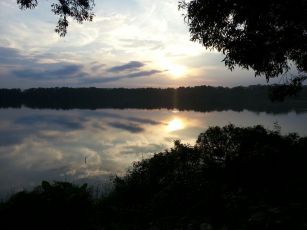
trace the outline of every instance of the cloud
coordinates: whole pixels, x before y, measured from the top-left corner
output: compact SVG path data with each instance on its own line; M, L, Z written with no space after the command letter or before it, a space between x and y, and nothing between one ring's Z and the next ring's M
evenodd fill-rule
M11 81L16 81L20 84L20 79L35 82L42 81L59 80L63 81L72 80L77 81L89 75L83 71L84 67L82 64L73 64L66 62L62 62L56 61L52 63L45 63L41 60L50 59L54 59L53 54L49 53L41 54L25 54L20 50L13 48L4 47L0 47L0 76L3 79L8 76L11 77ZM95 69L99 66L94 65Z
M156 125L162 124L160 123L162 122L153 121L155 120L141 118L133 117L129 117L126 119L134 122L145 124Z
M125 150L121 151L122 154L141 154L139 153L151 154L156 153L162 150L167 148L167 146L163 144L147 144L142 146L140 145L131 145L127 146Z
M36 85L47 84L46 86L50 85L52 80L57 84L61 83L67 85L83 86L108 83L120 81L127 79L147 77L164 72L157 69L143 69L147 64L143 61L130 61L125 64L106 67L106 65L97 61L93 61L88 63L81 63L75 62L72 64L65 61L65 57L63 57L63 61L57 60L54 53L46 52L48 53L28 53L26 54L21 50L13 48L0 47L0 73L1 77L11 77L10 81L20 82L21 79L24 80L23 85L36 83Z
M161 72L163 71L157 70L150 70L148 71L141 71L129 74L124 77L127 78L132 78L141 77L150 76Z
M117 72L128 71L132 71L137 70L142 67L146 65L145 64L141 62L136 61L132 61L128 63L127 64L115 66L108 69L107 71L110 72L114 72L112 73Z
M151 70L147 71L140 71L124 75L118 76L114 76L95 78L84 78L80 79L80 84L91 84L106 83L118 81L131 78L135 78L142 77L151 76L155 74L161 73L163 71L157 70Z
M31 60L31 58L27 58L26 56L22 55L18 49L11 48L5 47L0 47L0 66L3 65L7 64L12 65L24 64L28 64L32 63Z
M95 62L93 63L92 64L91 69L94 73L95 72L103 68L104 66L105 68L105 64L102 64Z
M134 116L127 116L123 115L126 113L120 113L120 114L112 112L103 111L99 111L98 113L94 115L95 118L113 119L125 121L123 122L131 122L148 125L158 125L163 124L162 122L153 120L153 119L142 118ZM84 116L88 117L93 116L94 113L93 111L90 111L90 113L85 115Z
M122 40L119 40L123 42L125 47L133 48L137 47L151 49L153 50L160 49L164 48L164 45L162 41L155 40L151 40L133 39L120 39Z
M4 47L0 47L0 58L7 58L19 56L17 57L21 56L20 55L17 49Z
M67 78L79 76L83 73L82 70L83 66L79 65L69 65L63 66L57 69L53 70L48 69L48 65L42 69L28 69L14 70L13 73L16 77L20 78L36 80L46 80L46 79L50 80Z
M26 133L19 130L18 131L14 130L0 130L0 146L6 146L15 145L21 143L26 135Z
M162 71L153 69L151 70L142 70L141 68L145 66L145 62L135 61L131 61L123 65L118 65L105 69L106 65L98 62L91 62L89 68L83 64L72 64L58 61L47 63L41 61L54 58L52 53L39 54L35 55L24 55L20 50L11 48L0 47L0 67L2 66L10 75L19 79L38 82L55 80L54 81L68 82L71 84L84 86L84 85L114 82L126 79L150 76L160 73Z
M51 129L77 130L83 128L83 127L82 123L85 122L81 119L82 120L72 120L71 117L52 115L32 115L30 116L25 116L18 119L14 123L24 125L31 126L33 129L35 126L39 126L37 128L43 127L47 127Z
M131 124L125 124L118 122L112 122L108 123L109 126L115 128L120 129L133 133L140 133L144 131L144 129L138 125L130 123Z

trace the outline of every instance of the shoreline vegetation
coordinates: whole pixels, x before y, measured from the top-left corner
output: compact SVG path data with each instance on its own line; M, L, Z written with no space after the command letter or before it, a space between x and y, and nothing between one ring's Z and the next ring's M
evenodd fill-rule
M136 89L116 88L111 89L95 88L33 88L25 90L17 89L0 89L0 108L17 108L26 107L36 109L60 109L64 110L73 109L103 109L107 108L118 109L167 109L190 110L202 112L227 110L240 111L247 110L256 112L279 113L286 113L292 111L298 113L307 112L307 86L303 86L303 89L295 96L288 98L282 102L272 102L269 98L270 86L253 85L255 86L229 88L223 87L199 86L191 87L169 88L164 89L156 88L140 88Z
M2 222L2 229L92 229L115 230L119 229L144 230L174 230L230 230L247 229L251 230L266 229L307 229L307 169L306 165L307 159L307 137L300 137L296 134L281 135L278 130L271 131L259 126L240 128L233 125L222 127L211 127L199 136L194 146L188 145L175 141L172 148L156 154L150 158L134 163L124 176L115 178L113 190L108 194L99 198L94 198L86 184L79 186L64 182L56 182L50 183L45 181L39 186L28 192L20 192L14 195L8 200L0 204L0 214Z

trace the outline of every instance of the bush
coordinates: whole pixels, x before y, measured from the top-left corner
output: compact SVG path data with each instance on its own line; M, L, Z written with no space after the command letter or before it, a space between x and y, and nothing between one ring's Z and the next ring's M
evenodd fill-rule
M305 195L307 191L307 170L306 166L307 158L307 138L301 138L294 134L283 136L277 131L269 131L260 126L240 128L230 125L223 127L212 127L199 136L195 146L186 145L176 141L173 148L162 153L158 153L151 158L135 163L132 169L123 178L116 178L114 190L110 197L117 208L128 211L138 210L137 223L152 222L161 227L166 226L170 229L187 226L192 223L208 223L218 229L226 225L228 229L273 229L277 228L296 229L306 227L307 205L307 200Z
M5 229L89 229L89 218L92 213L92 202L91 197L86 185L80 187L67 182L56 182L50 184L44 180L40 186L36 187L33 191L29 192L23 191L12 196L9 201L1 205L0 212L3 226L0 228Z

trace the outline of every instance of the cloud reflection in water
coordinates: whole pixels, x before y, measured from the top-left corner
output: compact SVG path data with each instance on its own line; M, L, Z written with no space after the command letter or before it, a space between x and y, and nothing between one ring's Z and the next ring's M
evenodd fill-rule
M84 181L88 182L106 180L112 175L124 173L131 163L140 159L145 158L172 146L173 140L180 139L185 143L193 144L199 133L205 130L210 125L226 125L230 122L240 126L262 124L267 128L273 128L274 121L278 121L284 132L293 131L301 131L301 134L307 135L307 130L302 128L301 124L307 119L307 114L296 115L294 120L292 114L287 114L275 116L263 113L257 114L246 111L241 113L229 111L205 113L193 112L174 112L167 110L114 110L110 109L102 110L70 110L66 111L60 110L34 110L22 108L24 109L4 109L0 111L0 196L17 189L30 187L39 184L41 180L49 180Z

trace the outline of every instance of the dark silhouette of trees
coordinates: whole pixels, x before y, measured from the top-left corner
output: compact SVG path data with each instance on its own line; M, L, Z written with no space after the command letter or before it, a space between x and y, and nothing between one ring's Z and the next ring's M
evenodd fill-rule
M268 81L273 78L285 73L289 70L292 64L299 70L300 74L292 79L288 78L286 83L281 89L277 95L281 99L288 95L293 95L301 88L302 82L306 79L307 65L307 21L305 17L307 14L307 0L256 0L249 1L239 0L193 0L187 2L181 1L178 8L186 10L185 18L191 34L191 40L198 42L207 48L211 49L215 49L225 54L224 62L227 67L232 70L237 65L246 69L250 68L254 70L256 75L264 75Z
M114 190L110 195L109 200L117 209L126 212L128 216L134 216L136 222L145 224L151 223L159 227L158 229L200 229L199 226L205 223L213 229L304 229L307 223L305 217L307 213L306 185L307 173L305 165L307 158L306 152L307 138L301 138L294 134L282 136L276 131L269 131L260 126L240 128L229 125L224 127L211 127L205 132L199 135L196 145L192 146L183 144L176 140L172 149L157 154L150 158L135 163L125 176L116 178ZM123 226L132 219L118 218L117 221Z
M40 186L36 187L33 191L29 192L23 191L12 196L9 201L1 205L0 211L1 213L1 229L18 229L26 227L28 229L81 229L90 229L90 220L93 213L93 201L87 185L79 186L81 187L65 182L55 182L51 184L45 181Z
M273 113L285 113L293 110L297 112L305 112L307 101L307 86L295 97L289 98L282 103L276 102L272 102L267 98L268 86L259 86L239 87L230 88L224 87L214 87L208 86L186 87L161 89L159 88L146 88L130 89L120 88L114 89L92 88L34 88L25 90L15 89L0 89L0 108L9 108L7 107L19 108L23 106L42 109L46 108L57 109L88 109L112 108L159 109L172 109L202 111L202 112L227 110L242 111L245 109L258 112L263 111Z
M61 36L65 36L67 32L67 28L69 24L68 18L70 17L75 20L79 23L83 23L85 21L92 21L94 15L93 10L94 4L94 0L58 0L57 3L51 3L51 10L54 14L59 16L58 24L54 30ZM22 10L27 9L31 9L35 8L38 4L38 0L17 0L17 3Z
M57 182L52 184L45 182L31 192L21 192L12 196L9 200L0 205L1 229L18 229L22 227L26 229L89 229L101 229L112 230L122 229L149 230L196 229L217 230L226 229L230 230L245 229L257 230L262 229L306 229L307 223L307 182L306 152L307 144L307 138L291 134L283 136L277 131L266 130L261 126L242 128L229 125L224 127L212 127L200 134L194 146L183 144L179 141L175 141L173 148L156 154L152 157L135 163L125 175L114 179L114 187L110 194L95 200L86 186L77 186L66 183Z

